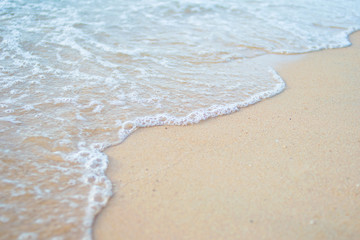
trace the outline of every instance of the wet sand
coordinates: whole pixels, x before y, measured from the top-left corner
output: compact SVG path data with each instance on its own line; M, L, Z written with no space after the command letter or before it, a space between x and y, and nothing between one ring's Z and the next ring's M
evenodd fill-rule
M279 65L275 68L286 82L287 88L283 93L230 115L208 120L192 126L169 126L139 129L120 145L106 150L110 157L110 164L107 173L113 183L114 195L107 206L97 218L94 227L94 239L105 239L359 239L360 233L360 32L351 35L352 46L348 48L321 51L308 54L297 61Z

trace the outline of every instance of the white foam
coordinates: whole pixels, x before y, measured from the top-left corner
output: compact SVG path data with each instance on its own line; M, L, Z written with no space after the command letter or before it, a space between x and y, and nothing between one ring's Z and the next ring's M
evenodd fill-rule
M10 122L15 124L19 124L23 122L20 121L19 122L15 116L7 116L5 117L0 117L0 121L5 121ZM5 110L5 112L10 113L15 112L12 110L9 109Z
M19 235L18 240L34 240L38 239L38 234L36 233L30 232L26 232L28 233L23 233Z
M79 231L85 231L83 239L90 239L93 219L111 195L111 185L104 172L109 164L103 149L121 142L138 128L160 125L181 125L197 123L208 118L231 113L281 92L285 87L285 83L275 71L257 61L257 57L272 53L302 53L328 48L349 46L348 34L359 29L360 5L351 0L317 1L303 0L233 1L191 0L183 1L173 0L165 1L151 0L138 2L134 1L122 1L115 5L110 1L50 1L30 2L19 0L15 1L1 1L0 6L1 35L0 42L0 83L1 137L2 147L0 159L16 159L11 165L4 161L0 161L5 173L0 184L12 184L14 188L2 194L19 198L32 193L34 204L41 198L67 204L71 209L48 209L45 220L64 216L64 222L74 222ZM25 221L33 206L24 205L18 217ZM25 164L32 173L19 178L9 172L21 172ZM65 190L81 188L84 194L64 194ZM10 211L19 207L3 205L0 200L0 207ZM72 215L77 206L83 210L84 215ZM36 233L23 233L23 238L37 237ZM45 187L47 182L53 183L54 187ZM64 238L68 238L70 233L64 233Z
M76 98L67 98L64 97L60 98L54 98L53 101L54 104L65 103L76 103L77 99L76 101Z
M0 216L0 221L4 223L10 222L9 221L10 219L8 217L4 216Z

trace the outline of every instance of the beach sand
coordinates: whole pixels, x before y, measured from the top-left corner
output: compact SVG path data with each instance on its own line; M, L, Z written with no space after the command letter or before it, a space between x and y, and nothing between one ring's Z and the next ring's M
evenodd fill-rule
M110 239L359 239L360 235L360 33L356 32L350 38L353 43L351 47L310 53L294 61L281 64L275 68L288 85L283 93L241 110L237 113L212 119L190 126L167 126L139 129L120 145L110 148L106 152L110 157L110 164L107 173L113 183L114 195L96 220L94 227L94 237L99 240Z

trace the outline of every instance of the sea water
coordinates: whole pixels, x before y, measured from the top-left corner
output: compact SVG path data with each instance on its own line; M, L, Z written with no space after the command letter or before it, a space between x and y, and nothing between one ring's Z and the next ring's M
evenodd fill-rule
M344 47L349 45L348 35L360 28L360 0L298 0L294 1L280 0L117 0L65 0L53 1L31 0L0 0L0 239L90 239L92 222L95 216L111 196L111 183L104 173L109 162L103 151L106 147L120 143L137 128L158 125L182 125L195 123L208 118L230 113L281 92L285 87L285 83L273 69L258 60L261 56L272 54L297 54L328 48Z

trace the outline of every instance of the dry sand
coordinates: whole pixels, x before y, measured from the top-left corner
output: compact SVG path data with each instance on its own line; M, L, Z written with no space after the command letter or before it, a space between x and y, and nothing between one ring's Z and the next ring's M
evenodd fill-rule
M107 173L114 185L114 196L95 221L94 232L95 239L291 239L360 239L360 32L351 36L353 47L310 53L295 62L280 65L277 70L287 84L286 90L279 95L244 109L234 114L205 121L195 125L180 127L157 127L138 130L120 145L106 150L110 157L110 165Z

